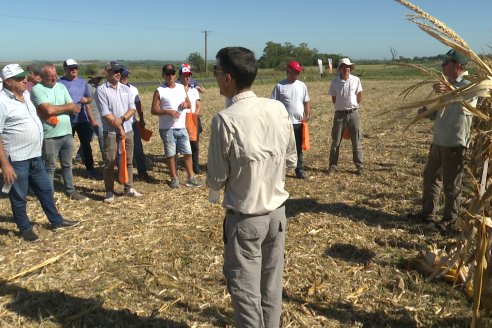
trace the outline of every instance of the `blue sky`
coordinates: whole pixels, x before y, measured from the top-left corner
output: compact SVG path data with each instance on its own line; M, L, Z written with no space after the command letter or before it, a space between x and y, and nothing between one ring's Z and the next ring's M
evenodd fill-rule
M148 0L123 2L86 0L81 2L18 0L9 0L2 4L0 19L2 23L2 48L0 52L0 61L63 60L67 58L108 60L113 59L138 60L185 60L191 52L199 52L203 57L205 50L204 31L208 31L208 60L213 59L220 47L240 45L251 49L260 57L267 42L300 44L305 43L323 53L341 54L356 59L380 59L391 58L390 47L394 48L402 57L429 56L446 52L447 48L405 19L405 14L412 13L397 2L390 0L356 0L348 1L304 0L296 3L252 0L241 2L219 0L176 2L182 5L172 5L167 1ZM492 44L492 1L488 0L421 0L412 2L444 22L458 33L478 53L490 53Z

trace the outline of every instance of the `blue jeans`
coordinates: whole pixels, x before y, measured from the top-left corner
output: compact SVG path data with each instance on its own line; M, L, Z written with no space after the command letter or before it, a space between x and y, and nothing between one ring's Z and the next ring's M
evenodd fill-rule
M92 153L91 142L92 137L93 133L92 127L89 122L79 122L72 126L73 134L74 136L76 132L80 141L80 149L82 150L84 162L86 170L90 171L94 170L94 162Z
M143 149L140 130L137 126L137 121L136 121L132 124L134 135L134 150L133 157L135 160L138 172L138 174L145 174L147 171L145 159L145 155Z
M42 157L36 157L29 160L10 162L17 176L16 180L12 186L9 195L13 216L19 230L23 232L31 229L30 221L27 215L26 206L27 202L26 198L29 186L31 187L40 202L42 207L50 222L53 225L62 223L63 219L56 207L53 196L53 190L45 170Z
M296 144L296 149L298 161L297 160L296 170L295 168L296 173L303 170L303 161L302 140L302 124L293 124L293 127Z
M188 134L186 128L180 129L160 129L159 132L162 140L164 144L164 151L167 158L176 156L178 152L183 155L191 155L192 153Z
M103 144L103 130L102 123L100 123L98 127L96 127L92 126L93 133L97 136L98 140L98 143L101 155L102 155L104 149Z
M54 190L54 183L53 183L56 166L56 161L59 155L61 167L61 173L64 183L64 192L70 195L76 191L73 183L72 166L72 156L74 147L73 140L73 136L70 134L61 137L49 138L43 140L43 157L45 161L46 171L51 184L51 189Z
M103 130L102 123L99 123L98 127L91 126L91 142L94 135L96 135L98 139L98 143L101 157L104 149L103 146ZM82 150L82 146L79 146L79 148L76 155L76 160L81 160L85 163L84 154Z

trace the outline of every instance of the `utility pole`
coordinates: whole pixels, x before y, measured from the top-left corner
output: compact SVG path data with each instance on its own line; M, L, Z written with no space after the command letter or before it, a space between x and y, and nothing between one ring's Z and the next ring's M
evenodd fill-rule
M207 56L208 52L207 48L208 38L208 34L212 32L213 31L208 31L206 30L201 32L204 33L205 39L205 55L204 59L205 63L205 72L209 71L208 70L208 63Z

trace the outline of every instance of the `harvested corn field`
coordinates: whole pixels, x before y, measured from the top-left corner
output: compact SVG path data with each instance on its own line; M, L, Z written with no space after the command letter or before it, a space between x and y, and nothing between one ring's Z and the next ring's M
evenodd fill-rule
M309 180L297 180L293 171L288 173L286 187L291 196L286 205L289 220L286 244L282 327L462 327L469 324L471 303L459 286L454 289L444 280L429 281L409 264L420 252L430 247L451 248L455 240L452 235L444 236L431 226L409 219L406 214L418 211L422 179L421 175L432 137L431 123L425 119L420 121L401 134L416 112L410 111L406 114L389 110L403 104L399 93L416 81L362 81L365 97L361 110L365 176L356 176L349 142L342 143L338 173L327 175L333 107L327 93L329 79L315 82L307 82L314 114L310 122L311 150L304 155ZM155 134L143 147L149 159L151 181L135 180L135 188L144 195L143 199L122 197L122 187L116 184L117 198L112 204L103 204L104 190L101 168L97 180L87 179L82 164L74 165L75 186L91 199L83 204L70 200L57 190L55 195L57 205L64 218L83 221L77 228L52 233L48 228L48 222L36 200L29 201L28 209L34 228L42 240L34 243L22 242L16 232L8 199L0 198L0 277L3 281L0 287L0 327L233 327L232 308L222 275L222 220L225 212L219 205L208 203L207 188L171 188L155 117L150 116L151 93L143 93L142 98L148 124ZM201 137L201 163L206 164L209 126L212 115L225 104L217 89L212 88L202 95L204 110L204 131ZM274 85L256 85L253 90L260 96L268 96ZM429 90L419 90L413 100L426 96ZM185 172L180 170L180 178L185 179Z

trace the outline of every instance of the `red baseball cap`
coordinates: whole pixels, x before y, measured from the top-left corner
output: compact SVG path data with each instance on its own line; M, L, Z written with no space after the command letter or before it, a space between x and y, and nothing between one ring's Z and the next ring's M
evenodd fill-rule
M288 63L288 67L298 72L301 72L303 70L299 62L297 61L292 61Z

